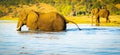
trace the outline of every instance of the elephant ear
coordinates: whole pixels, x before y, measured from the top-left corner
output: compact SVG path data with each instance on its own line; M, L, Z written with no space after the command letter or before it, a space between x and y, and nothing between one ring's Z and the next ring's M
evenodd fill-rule
M20 21L26 21L27 19L27 13L24 9L20 11L22 12L19 13L19 17L18 15Z
M37 22L38 18L38 14L34 11L30 11L27 18L28 18L27 21L33 23Z
M31 29L36 29L37 27L38 15L35 11L30 11L27 18L27 26Z

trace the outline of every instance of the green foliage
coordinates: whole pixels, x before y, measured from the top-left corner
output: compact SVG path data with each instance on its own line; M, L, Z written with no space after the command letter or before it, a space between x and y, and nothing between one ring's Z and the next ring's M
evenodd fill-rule
M67 15L71 12L72 8L71 6L67 5L68 6L63 6L62 13L63 15Z
M59 12L64 15L69 15L70 11L71 13L72 7L69 5L61 5L56 7Z
M3 16L3 13L0 9L0 17Z
M10 11L11 8L12 10L14 9L9 7L13 6L18 7L18 6L23 5L27 5L39 3L46 3L51 5L55 7L60 13L64 15L68 15L72 12L74 11L78 12L81 11L90 12L91 10L92 9L98 7L96 8L101 8L101 6L104 6L108 8L106 9L110 10L111 15L112 14L119 14L118 10L119 12L118 8L115 8L116 3L117 4L120 4L120 0L0 0L0 6L3 6L9 8L4 10L9 11ZM1 9L0 14L4 14L3 9L2 11ZM7 13L9 13L8 11Z
M120 15L120 11L116 11L118 12L115 12L116 15Z
M113 3L116 4L120 4L120 0L113 0Z
M97 8L99 8L100 10L101 6L99 2L95 2L93 6L92 5L92 9Z

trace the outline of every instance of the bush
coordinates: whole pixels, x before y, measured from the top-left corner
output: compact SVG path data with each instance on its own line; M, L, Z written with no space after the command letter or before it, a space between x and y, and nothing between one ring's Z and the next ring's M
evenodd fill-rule
M115 12L116 15L120 15L120 11L116 11L118 12Z
M0 9L0 16L1 18L4 14Z
M66 4L62 5L56 6L57 10L62 14L66 16L69 15L72 10L72 7L69 5L64 5Z

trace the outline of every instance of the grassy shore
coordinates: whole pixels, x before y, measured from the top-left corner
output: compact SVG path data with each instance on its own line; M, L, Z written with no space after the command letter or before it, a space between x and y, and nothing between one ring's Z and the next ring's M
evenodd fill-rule
M73 21L78 24L91 24L92 23L91 20L91 16L66 16L66 19ZM109 17L111 21L110 23L106 23L106 19L105 18L101 18L100 21L101 21L100 25L103 26L120 26L120 15L112 15ZM5 17L1 17L3 18L0 18L0 20L12 20L17 21L19 19L17 18ZM94 19L94 25L95 23L95 17Z
M17 21L19 19L16 17L14 18L6 16L5 17L1 17L0 20L12 20Z
M101 21L100 25L103 26L120 26L120 15L112 15L109 17L111 22L110 23L106 23L106 19L104 18L100 18L100 23ZM91 16L81 16L77 17L65 17L69 20L71 20L79 24L92 24L92 19ZM93 19L94 23L93 24L95 24L95 18L93 18L94 20Z

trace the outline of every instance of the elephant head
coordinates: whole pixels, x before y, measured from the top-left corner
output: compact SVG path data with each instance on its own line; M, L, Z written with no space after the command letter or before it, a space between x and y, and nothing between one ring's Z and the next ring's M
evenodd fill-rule
M18 15L19 19L17 25L17 31L21 31L21 27L24 25L25 25L30 28L28 29L30 30L36 30L37 29L37 25L36 25L38 17L38 14L34 11L30 10L30 11L23 10L19 13L19 17Z

